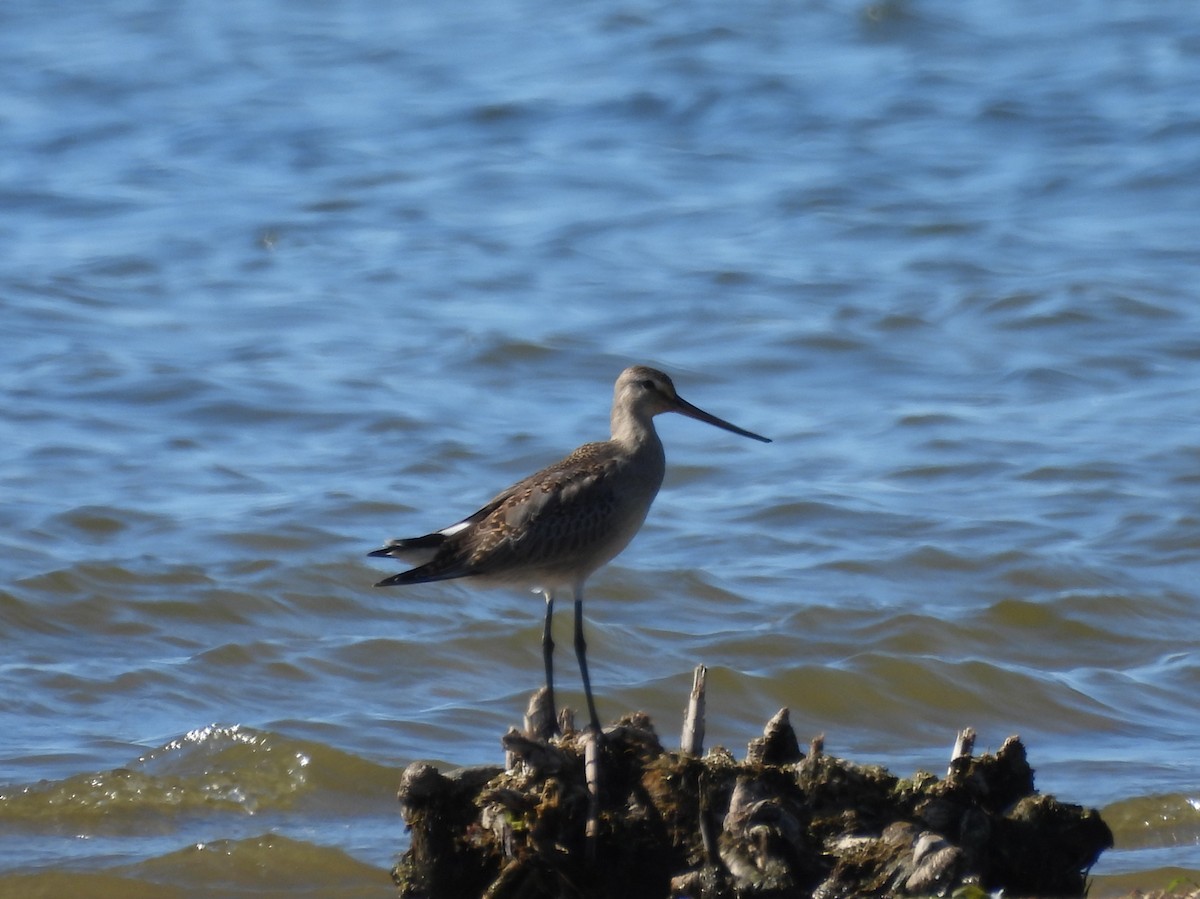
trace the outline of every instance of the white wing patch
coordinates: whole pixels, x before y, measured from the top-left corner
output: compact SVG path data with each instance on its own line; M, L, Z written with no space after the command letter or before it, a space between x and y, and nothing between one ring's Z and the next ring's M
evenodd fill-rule
M440 530L439 533L447 537L449 537L469 527L471 523L470 519L466 519L448 527Z

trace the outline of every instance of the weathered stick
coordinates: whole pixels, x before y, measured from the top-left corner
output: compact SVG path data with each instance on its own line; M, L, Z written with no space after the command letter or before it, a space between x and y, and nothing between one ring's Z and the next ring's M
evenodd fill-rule
M693 684L683 723L680 748L682 753L700 757L703 751L703 742L705 731L705 713L706 667L701 664L694 669Z
M750 741L747 751L746 762L753 764L763 764L780 765L791 764L804 758L800 750L797 738L789 720L789 711L786 707L779 710L766 724L763 736Z
M957 735L950 762L947 772L947 777L952 776L960 759L970 759L973 752L976 734L973 728L967 727L960 731Z
M585 832L588 861L595 861L599 826L600 758L599 760L600 736L594 729L588 729L585 739L585 780L589 796L588 809Z
M547 741L556 733L557 723L555 719L551 695L548 689L543 686L532 694L524 718L524 734L532 739Z
M699 828L706 861L710 865L725 867L720 859L716 826L710 807L710 788L708 770L702 767L697 774L697 793L699 817Z

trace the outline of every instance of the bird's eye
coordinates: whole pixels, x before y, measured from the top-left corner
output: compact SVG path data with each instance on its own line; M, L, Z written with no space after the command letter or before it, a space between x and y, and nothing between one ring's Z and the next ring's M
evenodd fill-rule
M640 386L648 390L653 390L657 389L657 385L653 380L649 379L645 379L640 382Z

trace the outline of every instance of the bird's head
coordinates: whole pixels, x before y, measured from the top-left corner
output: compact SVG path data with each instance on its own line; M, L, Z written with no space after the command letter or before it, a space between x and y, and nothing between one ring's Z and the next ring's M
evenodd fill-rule
M614 417L620 409L636 420L648 423L653 416L666 412L675 412L740 435L764 442L771 442L770 439L738 427L698 408L679 396L670 377L658 370L646 366L636 365L625 369L617 379L614 392Z

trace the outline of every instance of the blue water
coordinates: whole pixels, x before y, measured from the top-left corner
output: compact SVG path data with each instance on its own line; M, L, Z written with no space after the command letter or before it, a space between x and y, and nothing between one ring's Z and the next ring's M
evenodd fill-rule
M975 726L985 750L1020 732L1043 791L1099 809L1117 833L1092 895L1162 887L1181 871L1200 872L1197 740L1200 471L1200 7L1147 0L1059 8L1036 3L554 4L242 3L236 8L123 1L0 9L0 572L0 891L128 895L129 888L315 889L314 895L390 895L386 870L405 840L392 796L407 762L489 763L541 677L539 599L443 584L392 592L370 587L391 568L363 555L386 538L442 527L582 441L605 437L612 380L631 361L664 367L689 401L776 440L767 447L682 419L662 420L668 480L638 540L589 584L588 644L602 717L642 707L672 740L696 663L710 665L709 740L740 749L785 704L804 739L824 731L830 752L908 772L943 769L957 728ZM580 702L569 651L559 658L566 701Z

